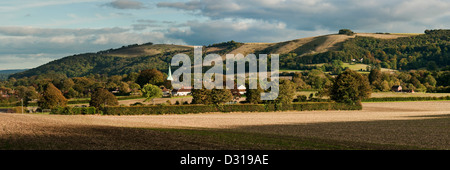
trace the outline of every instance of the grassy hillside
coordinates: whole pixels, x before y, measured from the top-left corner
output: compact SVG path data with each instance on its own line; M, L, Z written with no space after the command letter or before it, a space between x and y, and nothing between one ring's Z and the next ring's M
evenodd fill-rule
M338 34L327 35L298 39L276 43L241 43L232 41L205 46L204 53L233 54L241 53L245 55L250 53L261 54L280 54L280 70L304 70L304 66L311 64L329 63L333 60L340 60L347 63L354 59L358 60L364 59L362 67L369 65L375 65L394 70L401 69L405 70L410 69L428 68L437 69L449 66L449 37L448 30L433 30L423 34L397 34L375 33L357 33L352 35ZM145 69L154 68L165 72L172 57L178 53L185 53L192 57L193 51L192 46L147 43L142 45L135 44L116 49L111 49L92 53L80 54L66 57L51 62L36 68L12 75L13 78L18 78L49 74L61 74L68 77L78 77L93 74L106 74L110 75L127 74Z
M155 68L159 70L164 70L168 68L168 63L173 55L180 53L193 53L193 49L187 46L158 44L156 45L133 45L117 49L113 49L92 53L80 54L62 58L30 70L12 75L12 77L17 78L27 77L45 74L62 74L68 77L80 77L92 74L104 74L113 75L126 74L150 68Z

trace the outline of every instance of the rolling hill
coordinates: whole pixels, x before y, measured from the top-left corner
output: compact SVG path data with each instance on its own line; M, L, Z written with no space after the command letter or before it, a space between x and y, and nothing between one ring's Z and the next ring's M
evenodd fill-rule
M450 30L433 30L422 34L397 34L375 33L357 33L352 35L334 34L298 39L276 43L241 43L232 41L204 46L204 53L233 54L241 53L245 55L250 53L261 54L280 54L280 69L298 69L305 64L315 64L331 62L331 60L338 60L349 62L354 59L364 59L362 64L372 64L391 69L417 69L430 66L440 68L450 65L449 54ZM65 57L48 63L33 69L11 75L11 77L18 78L50 74L60 74L70 77L79 77L94 74L105 74L110 75L127 74L145 69L154 68L165 72L173 55L183 53L193 56L193 46L145 43L140 45L136 44L126 46L116 49L112 49L91 53L79 54Z

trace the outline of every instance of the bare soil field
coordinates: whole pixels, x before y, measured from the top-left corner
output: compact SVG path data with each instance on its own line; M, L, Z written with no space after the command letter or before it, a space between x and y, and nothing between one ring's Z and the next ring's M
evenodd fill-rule
M450 101L422 101L420 102L401 102L363 103L363 110L357 111L304 111L256 113L217 113L174 115L125 116L77 115L8 114L0 114L0 149L334 149L450 149ZM314 143L306 148L304 143Z

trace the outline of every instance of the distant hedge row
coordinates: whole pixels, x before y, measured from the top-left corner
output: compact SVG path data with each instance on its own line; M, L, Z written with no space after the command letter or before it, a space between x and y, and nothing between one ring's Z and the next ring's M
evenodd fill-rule
M381 102L398 101L424 101L441 100L450 100L450 96L443 96L441 97L392 97L374 98L365 99L361 102Z
M349 105L341 103L329 102L317 102L313 103L295 103L287 105L271 104L246 104L224 105L174 105L152 106L111 107L107 107L102 109L103 115L138 115L161 114L181 114L196 113L219 112L264 112L281 111L296 110L300 111L313 110L361 110L363 106L359 105Z
M51 110L50 114L68 115L88 115L99 114L102 112L94 107L60 107Z
M69 105L74 104L89 104L90 100L91 99L82 99L78 100L69 100L67 104ZM0 103L0 107L10 107L21 106L21 102L19 101L20 102L8 103ZM142 96L117 96L118 101L119 100L123 100L138 99L142 98ZM36 102L32 102L34 103L30 103L27 105L31 107L34 106L38 106Z

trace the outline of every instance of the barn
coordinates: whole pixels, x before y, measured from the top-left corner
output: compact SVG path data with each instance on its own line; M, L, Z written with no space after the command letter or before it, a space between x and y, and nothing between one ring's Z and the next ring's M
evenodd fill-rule
M391 90L395 92L402 92L402 86L398 85L394 85L396 86L392 86Z

